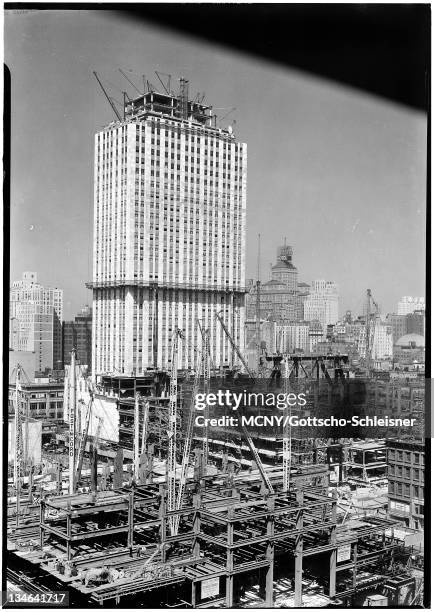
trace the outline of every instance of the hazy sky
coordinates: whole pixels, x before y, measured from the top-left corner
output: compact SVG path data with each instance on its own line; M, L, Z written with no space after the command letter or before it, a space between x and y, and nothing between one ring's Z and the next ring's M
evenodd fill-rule
M223 126L236 119L235 134L248 145L247 278L256 276L257 234L262 236L261 280L266 281L277 247L285 237L292 246L300 280L324 279L337 281L341 294L341 312L348 308L359 311L368 286L384 312L396 311L396 303L402 295L424 295L426 178L426 115L363 93L269 63L157 27L121 18L112 11L5 11L5 60L12 74L11 201L11 281L20 278L24 269L37 271L41 283L64 288L65 319L71 318L92 296L83 284L91 278L93 203L93 134L114 116L91 72L96 69L112 96L120 101L124 88L133 96L134 90L118 71L123 68L140 89L143 72L152 83L159 83L154 70L190 79L190 92L206 92L205 102L223 110L216 112L223 116L232 106L238 109L224 120Z

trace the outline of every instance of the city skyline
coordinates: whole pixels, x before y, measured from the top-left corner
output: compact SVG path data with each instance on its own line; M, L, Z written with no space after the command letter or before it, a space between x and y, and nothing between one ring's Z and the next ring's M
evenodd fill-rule
M297 253L300 280L307 282L322 278L337 282L341 291L341 310L360 310L368 286L385 313L394 311L402 295L424 295L424 274L426 115L360 92L238 54L154 27L123 21L119 16L91 11L34 11L20 15L5 11L5 60L12 74L11 282L27 269L36 269L43 284L61 286L65 292L65 320L92 298L83 284L91 279L92 209L92 150L94 133L114 117L91 72L97 69L115 98L121 95L115 88L133 90L117 70L121 66L136 84L145 68L150 81L158 82L153 69L189 77L192 90L206 91L206 99L221 107L220 117L236 106L223 125L236 118L235 132L238 139L247 142L249 159L248 180L246 278L256 278L257 234L261 233L261 281L266 280L276 247L285 237ZM34 91L29 109L28 87ZM44 141L43 149L34 145Z

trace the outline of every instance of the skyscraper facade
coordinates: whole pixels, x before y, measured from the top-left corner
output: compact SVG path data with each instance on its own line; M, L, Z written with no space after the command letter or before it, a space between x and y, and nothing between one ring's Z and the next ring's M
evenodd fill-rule
M55 368L62 362L62 330L63 308L63 293L62 289L45 287L37 282L37 276L35 272L24 272L22 280L13 282L10 292L10 321L11 325L10 348L22 351L34 351L36 358L36 366L40 371Z
M335 325L339 319L339 296L338 287L336 283L330 281L320 280L312 281L310 293L304 302L304 320L309 321L318 320L321 324L325 336L328 325Z
M90 370L91 363L92 337L92 310L87 305L76 315L74 321L65 321L63 324L63 365L70 364L71 360L71 350L75 348L78 362L82 365L87 365Z
M393 313L387 315L386 319L387 323L391 326L393 343L394 345L398 339L405 335L407 332L407 322L406 315Z
M212 359L217 366L231 363L232 349L215 315L220 312L236 343L244 346L245 228L247 163L247 146L236 140L231 128L223 129L217 127L210 108L189 99L187 81L181 80L180 95L150 91L126 104L124 119L107 126L95 135L94 222L92 368L94 375L111 372L135 375L153 367L167 367L170 362L173 336L177 329L182 329L186 339L180 341L178 366L189 369L195 362L195 345L201 344L198 320L209 331Z
M373 360L383 360L392 359L393 353L393 334L392 325L378 319L371 323L370 330L369 344L370 348L370 355ZM366 358L366 324L363 324L360 328L358 341L357 345L359 354L362 358Z
M307 296L306 285L298 282L298 271L293 262L293 248L286 244L277 248L277 257L276 262L271 269L271 279L261 284L259 296L259 312L260 318L284 324L293 323L303 318L303 303ZM246 299L247 317L250 321L256 318L257 300L257 286L251 281L250 291Z

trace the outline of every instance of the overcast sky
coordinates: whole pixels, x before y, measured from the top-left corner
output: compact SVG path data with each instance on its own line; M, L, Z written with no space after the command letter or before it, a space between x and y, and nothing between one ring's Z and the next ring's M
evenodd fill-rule
M222 126L236 119L235 134L248 145L247 278L256 276L257 234L262 233L261 281L268 279L277 246L286 238L293 247L300 280L327 279L340 285L341 312L349 308L359 313L368 286L384 312L396 311L396 303L402 295L424 295L426 176L426 115L363 93L269 63L163 29L121 18L112 11L59 11L5 11L5 61L12 74L11 199L11 280L19 279L24 270L36 270L41 283L64 288L64 317L69 320L92 296L83 284L91 278L93 199L93 134L114 116L91 72L96 69L112 96L120 101L124 88L133 96L134 90L118 71L122 68L140 90L143 74L156 85L155 70L190 79L190 93L206 92L205 102L226 110L216 111L221 116L236 106Z

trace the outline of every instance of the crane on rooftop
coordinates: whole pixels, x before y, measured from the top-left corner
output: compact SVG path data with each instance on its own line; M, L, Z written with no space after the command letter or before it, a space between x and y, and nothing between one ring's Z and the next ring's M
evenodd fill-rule
M93 71L93 73L104 94L112 109L118 121L122 121L122 119L120 114L112 100L106 91L96 71Z

